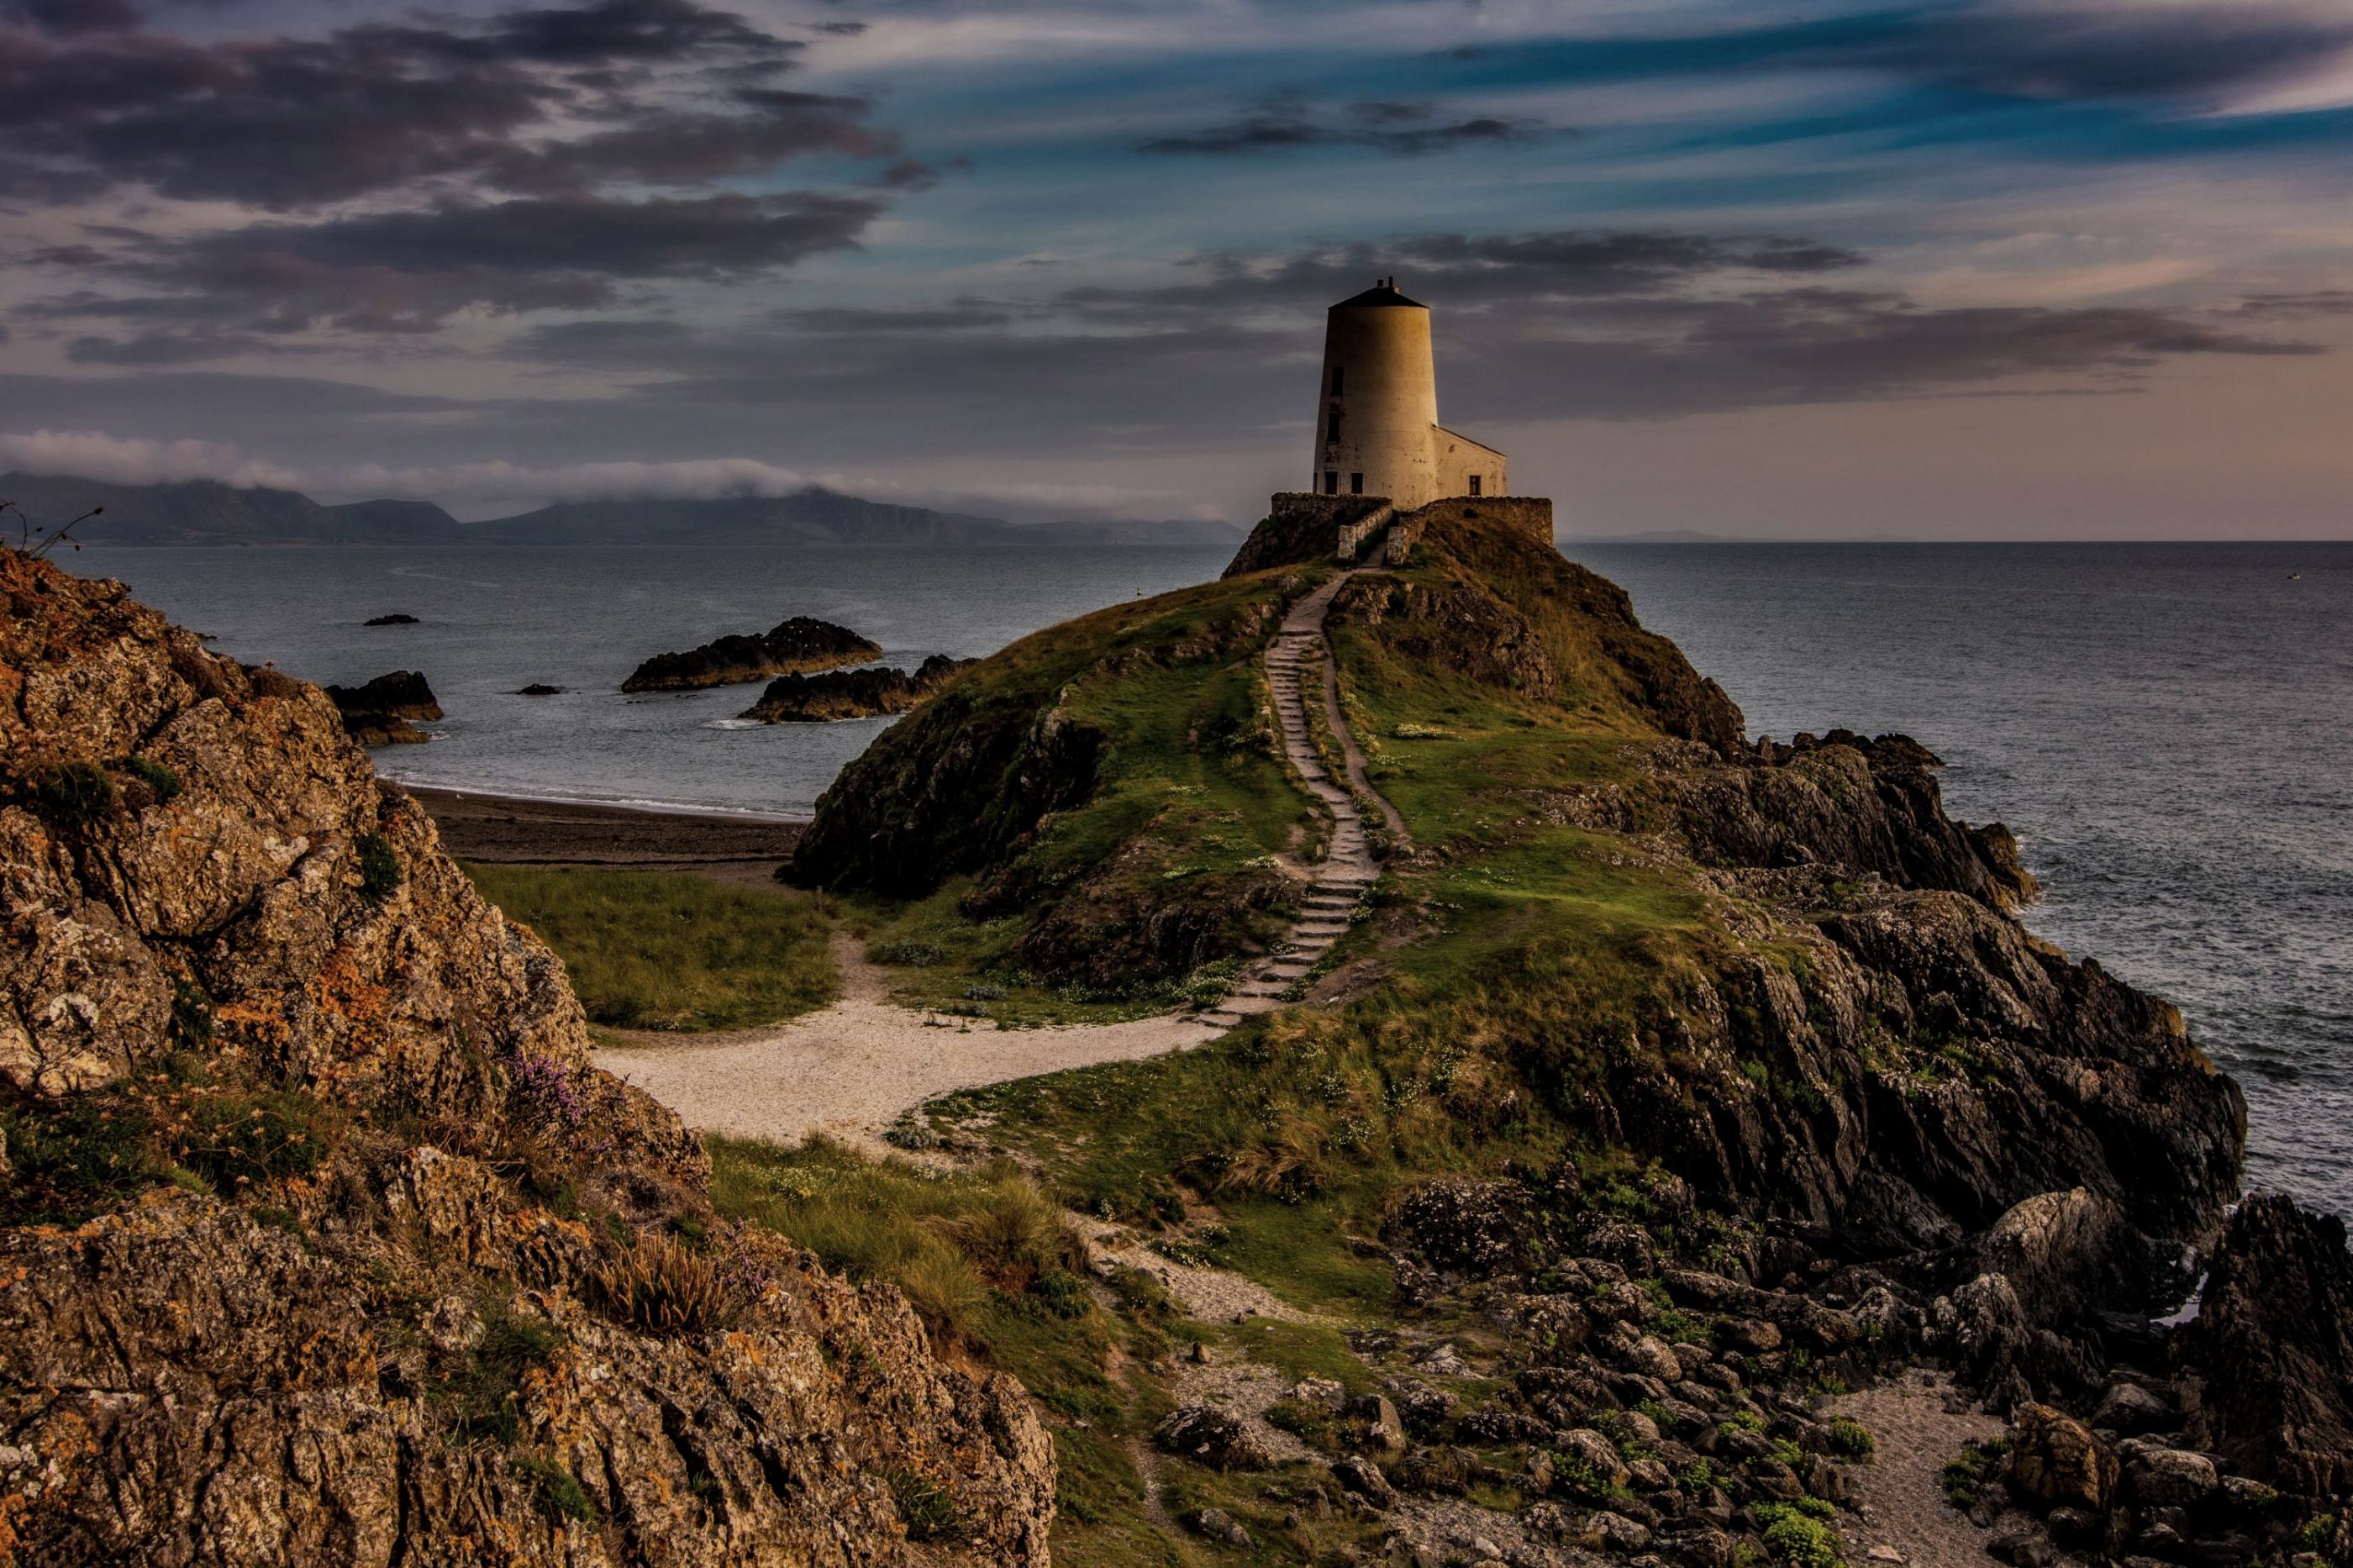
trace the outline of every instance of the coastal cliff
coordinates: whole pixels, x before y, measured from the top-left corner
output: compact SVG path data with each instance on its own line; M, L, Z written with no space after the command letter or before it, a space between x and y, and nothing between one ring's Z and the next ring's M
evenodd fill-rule
M950 1363L896 1291L849 1285L782 1240L713 1214L702 1151L667 1110L590 1065L584 1016L554 957L474 892L413 802L381 784L316 688L221 659L113 585L0 551L0 1563L1043 1563L1053 1508L1052 1452L1018 1382Z

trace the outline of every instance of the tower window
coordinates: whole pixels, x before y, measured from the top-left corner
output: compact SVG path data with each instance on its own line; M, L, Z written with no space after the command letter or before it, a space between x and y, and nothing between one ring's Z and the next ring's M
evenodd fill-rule
M1335 410L1328 414L1327 417L1325 441L1335 444L1340 439L1341 421L1342 416Z
M1338 492L1338 472L1326 469L1323 475L1324 494L1335 496Z
M1472 474L1468 477L1468 494L1472 497L1479 497L1482 493L1482 475Z
M1360 471L1350 474L1350 494L1360 495L1364 492L1364 476Z
M1331 370L1330 384L1330 395L1337 397L1343 395L1344 385L1344 366L1334 365Z

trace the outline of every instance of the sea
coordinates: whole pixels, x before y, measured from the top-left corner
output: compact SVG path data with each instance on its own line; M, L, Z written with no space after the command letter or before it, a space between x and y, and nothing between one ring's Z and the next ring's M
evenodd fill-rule
M1965 820L2006 822L2044 891L2024 916L2036 931L2181 1005L2199 1041L2244 1086L2251 1105L2250 1181L2353 1218L2353 543L1775 544L1570 545L1567 553L1627 588L1643 624L1672 638L1744 708L1751 733L1906 732L1942 756L1947 806ZM393 669L422 669L448 711L430 744L379 752L382 771L417 784L564 799L779 815L799 815L889 720L773 727L741 721L758 687L624 697L618 684L641 658L807 614L852 626L907 667L933 653L980 656L1071 615L1215 577L1227 552L1190 548L710 549L583 547L460 551L91 548L67 562L84 575L112 575L227 653L321 682L355 683ZM366 627L372 616L414 614L418 625ZM554 698L514 695L531 682L564 687Z

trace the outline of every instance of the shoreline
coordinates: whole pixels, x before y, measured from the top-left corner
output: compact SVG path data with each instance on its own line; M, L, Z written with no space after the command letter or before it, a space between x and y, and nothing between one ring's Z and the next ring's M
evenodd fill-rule
M690 807L575 800L412 784L387 780L415 799L433 818L446 850L458 859L512 866L585 866L608 868L699 873L730 882L777 890L773 871L790 858L809 818Z

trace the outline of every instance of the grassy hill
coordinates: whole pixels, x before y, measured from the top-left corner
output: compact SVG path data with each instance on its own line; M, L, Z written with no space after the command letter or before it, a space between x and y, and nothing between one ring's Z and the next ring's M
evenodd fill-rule
M1561 1290L1546 1259L1597 1251L1651 1279L1677 1267L1753 1280L1958 1252L2022 1199L2078 1188L2114 1218L2068 1310L2140 1293L2186 1239L2210 1232L2235 1188L2244 1112L2166 1005L2032 938L2010 911L2032 891L2007 831L1947 819L1928 751L1904 737L1831 736L1751 746L1731 700L1637 621L1621 590L1459 504L1425 512L1407 561L1345 583L1326 621L1349 724L1412 838L1296 1005L1257 1018L1203 1049L979 1089L933 1104L900 1136L1011 1156L1066 1205L1144 1232L1164 1254L1237 1269L1327 1325L1232 1329L1234 1349L1290 1376L1368 1377L1336 1326L1414 1322L1480 1352L1484 1382L1449 1386L1473 1405L1549 1350L1496 1331L1485 1278ZM1013 1026L1054 1012L1156 1006L1207 991L1280 928L1300 885L1281 863L1314 858L1323 820L1282 766L1260 656L1291 605L1332 570L1304 560L1098 613L1044 631L974 667L875 743L823 798L793 873L841 893L915 996ZM1166 1405L1163 1381L1108 1378L1006 1331L994 1342L1031 1384L1086 1413L1056 1430L1074 1562L1179 1561L1147 1522L1130 1447ZM1537 1216L1497 1244L1412 1234L1415 1196L1461 1181ZM1247 1521L1282 1561L1320 1561L1348 1531L1282 1524L1280 1506L1186 1468L1188 1496Z

